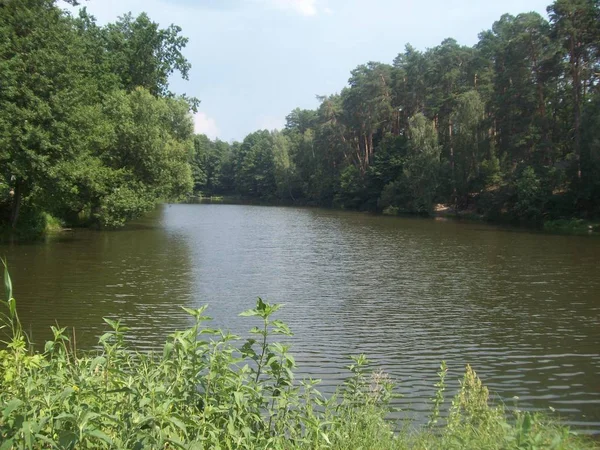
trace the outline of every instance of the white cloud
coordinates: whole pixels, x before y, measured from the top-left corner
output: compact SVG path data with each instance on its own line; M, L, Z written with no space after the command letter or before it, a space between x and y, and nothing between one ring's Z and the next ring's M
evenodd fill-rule
M270 116L261 116L258 120L258 129L264 130L265 129L270 131L283 129L285 125L285 119L280 117Z
M314 16L318 13L317 4L317 0L261 0L261 1L279 9L286 10L290 10L299 14L306 16Z
M211 139L216 139L220 133L220 132L215 120L203 112L197 112L194 116L194 128L196 134L203 134L207 135Z
M334 13L333 9L329 8L330 7L325 7L323 10L324 13L328 15L332 15Z

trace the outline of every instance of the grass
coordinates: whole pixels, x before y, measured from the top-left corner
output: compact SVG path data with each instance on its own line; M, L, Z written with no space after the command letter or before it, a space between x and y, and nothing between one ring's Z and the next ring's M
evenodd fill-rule
M42 239L48 234L62 231L64 224L61 220L54 217L48 213L35 211L22 215L17 228L13 229L7 221L0 222L0 242L9 241L34 241Z
M544 230L552 233L585 235L592 234L600 234L600 222L593 222L581 219L559 219L557 220L553 220L545 221L543 226Z
M59 232L63 230L64 222L59 219L47 213L42 213L43 218L45 225L44 233L48 233Z
M4 270L5 299L1 322L7 337L0 356L0 449L266 449L584 449L593 448L593 443L571 433L567 428L540 415L520 412L508 415L501 406L490 405L488 391L471 368L467 366L460 390L448 408L444 409L446 366L441 364L438 383L434 387L428 426L413 429L409 423L392 423L386 419L391 410L389 401L395 396L393 382L387 374L368 369L368 360L363 356L353 357L348 366L348 378L333 396L325 397L319 392L317 380L296 380L294 374L296 364L288 345L272 340L276 335L284 338L292 333L286 325L273 317L280 307L258 300L256 307L241 314L257 324L250 331L253 338L245 340L231 334L210 328L204 309L184 309L193 318L194 326L170 335L160 353L140 353L128 347L126 341L127 328L117 321L105 319L109 330L99 338L100 351L80 353L64 329L53 327L53 339L46 343L43 351L33 350L20 324L9 274Z

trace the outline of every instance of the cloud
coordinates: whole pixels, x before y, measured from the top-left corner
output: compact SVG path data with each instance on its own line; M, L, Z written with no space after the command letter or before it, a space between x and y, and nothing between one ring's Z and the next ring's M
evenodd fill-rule
M317 6L317 0L261 0L262 3L266 3L276 8L284 10L289 10L304 16L313 16L317 15L318 11Z
M216 139L220 133L220 131L217 125L215 120L203 112L197 112L194 116L194 128L196 134L204 134L211 139Z
M282 117L268 116L261 116L258 120L258 129L264 130L265 129L270 131L283 129L285 125L285 121Z

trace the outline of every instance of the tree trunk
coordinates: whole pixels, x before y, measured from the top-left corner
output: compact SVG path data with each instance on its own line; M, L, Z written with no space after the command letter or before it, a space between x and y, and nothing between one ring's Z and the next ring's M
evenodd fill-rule
M17 179L15 186L13 199L11 213L11 225L13 229L16 229L17 222L18 222L21 205L22 201L23 191L23 183Z
M548 164L550 160L549 151L550 153L549 136L549 128L546 113L545 95L544 94L543 85L540 81L540 69L532 36L530 34L530 56L532 60L533 71L535 76L538 100L538 113L542 130L543 144L544 145L543 152L543 157L544 163Z
M452 200L454 207L456 213L457 211L457 193L455 171L455 159L453 143L453 126L452 121L450 118L448 122L449 140L450 160L452 183Z
M574 37L571 37L570 48L570 60L573 82L574 104L574 130L575 134L574 139L574 150L577 167L577 178L581 180L581 151L580 147L581 135L580 125L581 119L581 103L580 58L576 55Z

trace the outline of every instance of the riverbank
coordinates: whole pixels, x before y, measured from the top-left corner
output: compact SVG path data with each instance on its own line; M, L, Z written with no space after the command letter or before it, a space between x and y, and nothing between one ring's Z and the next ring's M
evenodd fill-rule
M516 222L507 217L503 219L491 220L484 215L477 212L476 208L460 209L455 209L448 205L444 204L436 204L431 216L475 222L484 222L499 225L509 225L525 229L533 229L553 234L576 235L587 235L600 236L600 220L588 220L577 218L555 219L546 220L540 223L528 223Z
M428 425L414 428L409 421L389 422L390 400L395 396L393 379L372 367L364 356L353 357L348 366L348 378L331 398L319 394L317 380L295 380L296 363L288 345L272 341L274 336L291 336L290 328L273 317L280 307L258 300L256 308L241 313L259 325L250 331L256 338L247 340L208 327L204 308L186 310L195 323L191 328L173 333L164 345L162 353L139 353L127 345L127 328L118 321L105 319L109 329L99 340L100 350L89 353L78 352L75 338L63 328L53 327L53 339L45 343L44 351L33 350L20 324L9 274L5 271L5 287L8 300L3 302L3 323L12 333L5 350L0 350L0 410L0 435L4 448L189 448L354 449L358 448L387 449L593 449L593 442L570 432L567 428L539 414L516 411L510 413L501 406L491 404L488 390L468 365L460 389L448 407L445 402L447 367L442 363L432 394Z
M493 225L506 225L520 229L540 231L551 234L572 235L582 236L587 235L600 237L600 220L586 220L578 218L571 218L551 220L546 220L540 223L516 221L508 217L499 217L494 220L477 211L476 208L456 209L446 204L436 204L430 214L413 214L401 212L396 208L389 207L383 210L375 213L387 216L399 216L408 217L415 216L437 218L441 218L471 222L483 222ZM201 203L214 204L276 206L322 207L296 201L271 201L263 199L255 199L247 197L228 195L220 196L197 196L187 201L191 203ZM345 209L334 207L332 209Z

